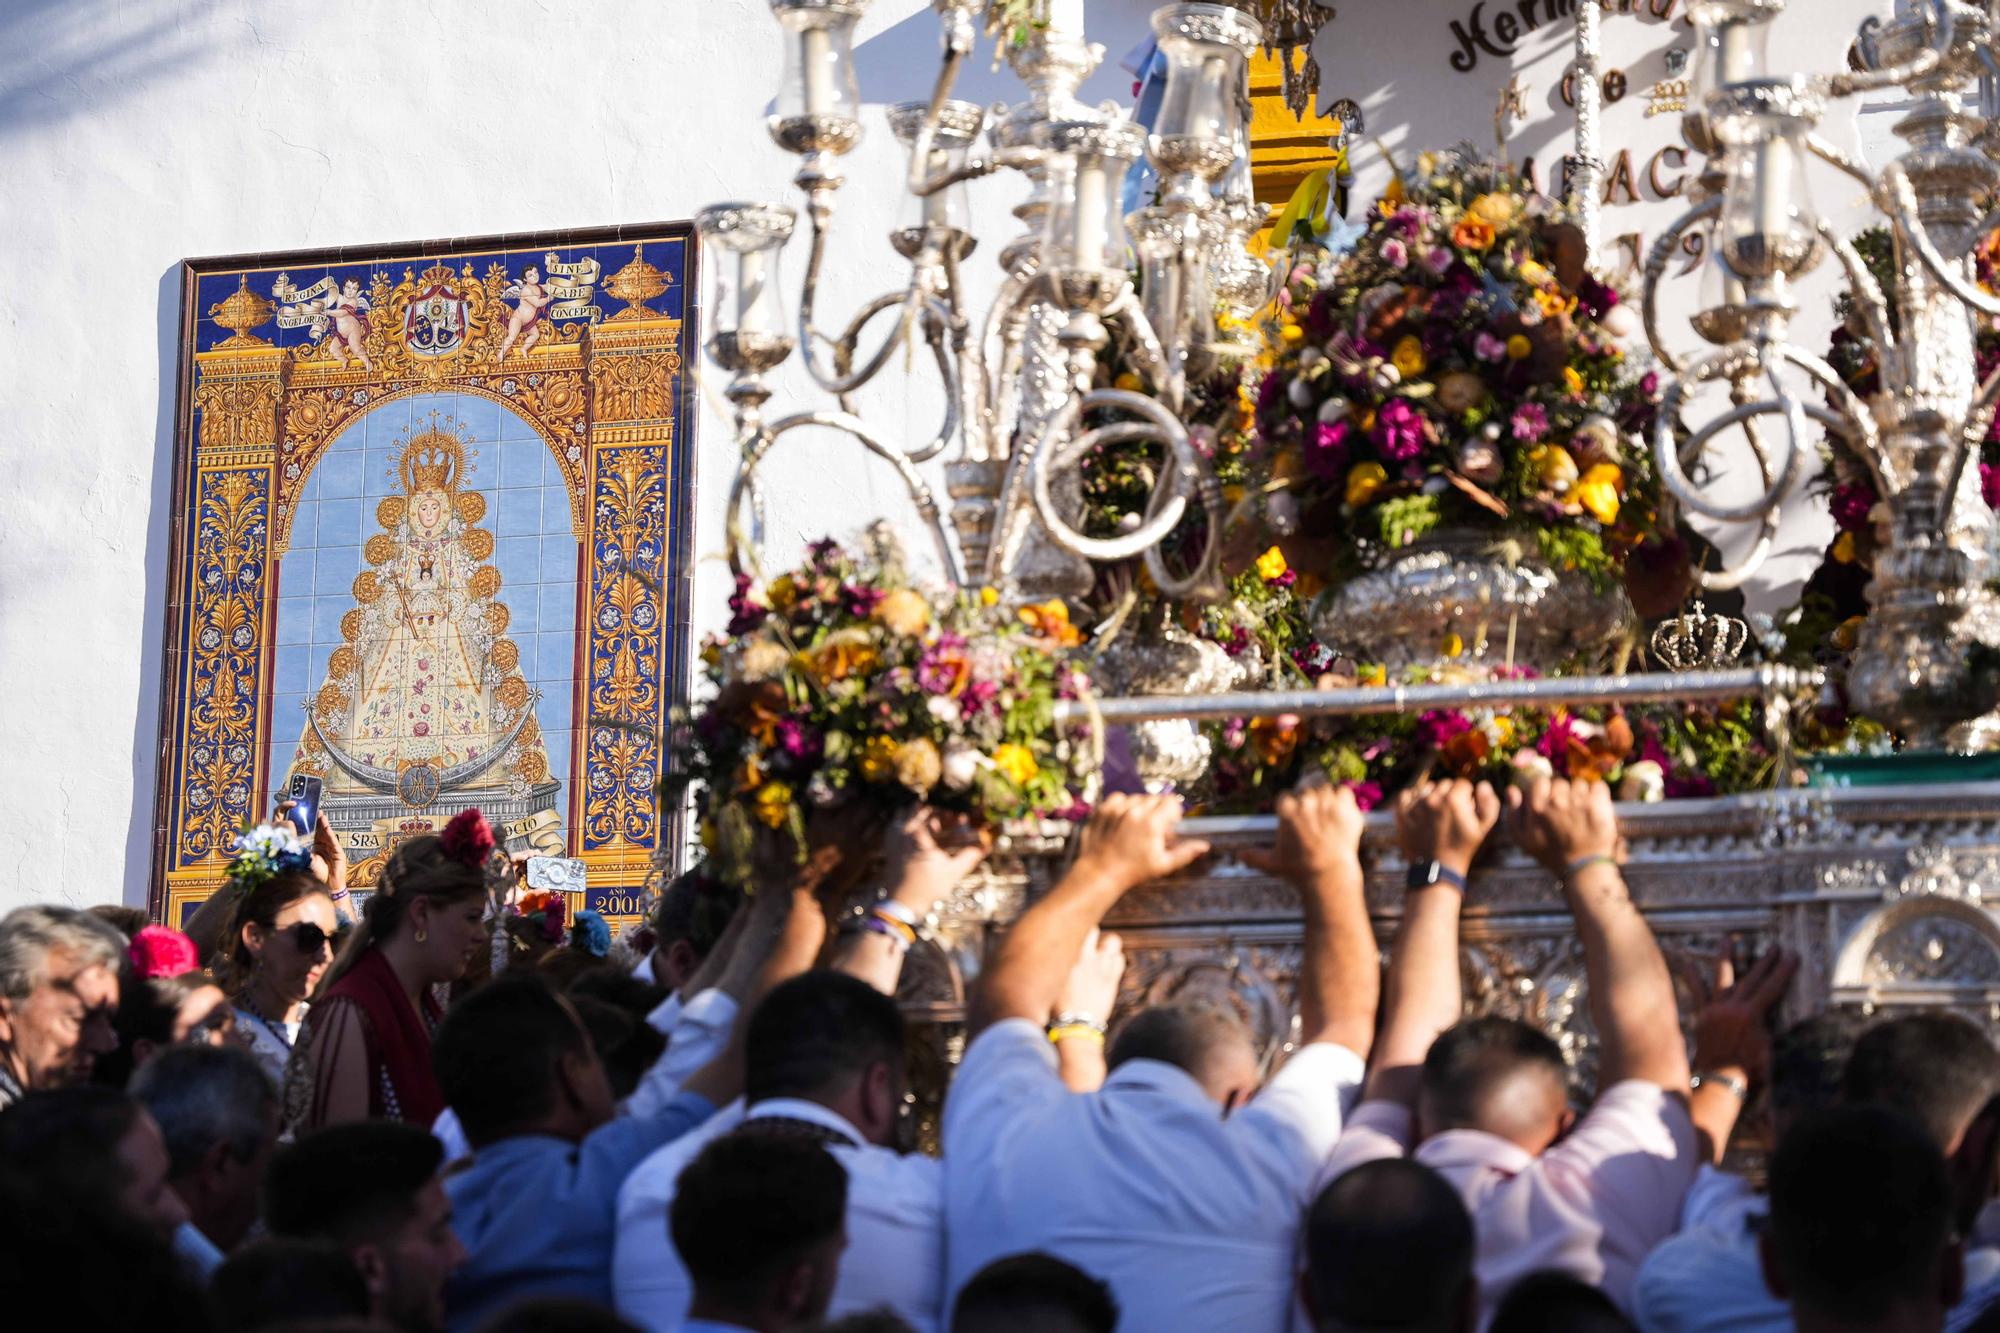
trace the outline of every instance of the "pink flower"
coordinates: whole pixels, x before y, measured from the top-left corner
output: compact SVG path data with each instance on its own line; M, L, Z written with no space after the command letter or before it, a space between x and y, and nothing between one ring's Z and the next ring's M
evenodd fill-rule
M1530 442L1538 440L1547 434L1549 423L1545 409L1538 403L1523 403L1516 409L1511 420L1512 435L1517 441Z
M1830 508L1837 528L1842 531L1855 531L1867 526L1869 512L1877 501L1873 489L1863 481L1835 485L1830 498ZM1982 481L1986 470L1982 465Z
M1474 353L1481 361L1497 362L1506 356L1506 345L1505 341L1486 331L1481 331L1476 336L1474 342Z
M1979 469L1982 496L1991 509L2000 510L2000 467L1993 464L1981 463Z
M1462 714L1446 710L1432 710L1421 715L1418 720L1417 731L1419 740L1426 748L1437 749L1455 737L1471 730L1472 725L1469 719Z
M1348 420L1342 419L1334 422L1318 424L1305 451L1305 461L1308 468L1315 476L1325 480L1337 480L1344 474L1349 453L1348 438L1351 428Z
M197 947L189 937L180 931L156 925L142 927L132 938L127 951L136 976L143 979L175 977L195 970L200 966Z
M1382 789L1377 783L1370 781L1364 781L1345 784L1353 794L1357 807L1364 812L1370 811L1379 806L1383 799Z
M466 866L476 868L483 866L497 844L493 832L480 809L470 808L453 817L442 832L440 838L446 855Z
M1382 245L1382 256L1385 262L1399 270L1407 267L1409 262L1408 246L1400 239L1389 239Z
M1373 438L1386 457L1399 462L1413 459L1421 452L1425 438L1421 415L1408 400L1397 397L1380 409Z
M1453 263L1454 257L1451 250L1441 247L1434 247L1424 257L1424 267L1434 275L1442 275Z

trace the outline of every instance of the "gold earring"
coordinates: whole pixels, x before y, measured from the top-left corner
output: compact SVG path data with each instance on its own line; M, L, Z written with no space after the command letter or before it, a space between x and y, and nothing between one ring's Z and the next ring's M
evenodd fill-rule
M423 927L419 927L416 931L415 936L415 942L419 944L425 943L427 939L427 932Z

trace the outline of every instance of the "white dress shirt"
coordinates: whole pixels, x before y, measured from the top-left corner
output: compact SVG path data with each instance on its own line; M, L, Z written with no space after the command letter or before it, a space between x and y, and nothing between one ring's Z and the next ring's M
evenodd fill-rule
M1247 1106L1226 1117L1188 1073L1150 1059L1126 1061L1092 1094L1072 1094L1060 1080L1055 1052L1039 1025L1018 1018L993 1025L970 1045L946 1100L943 1126L950 1300L985 1264L1024 1251L1044 1250L1111 1284L1121 1309L1121 1327L1163 1333L1184 1330L1276 1333L1289 1327L1294 1304L1298 1228L1313 1186L1365 1074L1361 1057L1337 1044L1317 1043L1299 1049Z
M724 1109L698 1129L653 1153L630 1174L620 1192L612 1272L615 1306L623 1317L655 1333L691 1333L695 1325L685 1322L692 1283L671 1241L667 1216L681 1171L709 1143L749 1119L774 1116L810 1122L848 1137L858 1146L830 1145L829 1150L848 1172L847 1245L828 1314L830 1319L887 1306L921 1333L937 1333L943 1326L943 1167L936 1160L866 1143L859 1131L830 1109L810 1101L773 1098L746 1110L741 1100Z
M646 1021L649 1026L662 1034L670 1037L682 1014L684 1007L679 993L675 991L669 993L647 1016Z
M711 989L701 992L680 1009L669 1033L668 1048L643 1078L625 1104L625 1113L645 1117L654 1116L677 1094L686 1080L716 1057L727 1044L738 1014L737 1000L722 990Z

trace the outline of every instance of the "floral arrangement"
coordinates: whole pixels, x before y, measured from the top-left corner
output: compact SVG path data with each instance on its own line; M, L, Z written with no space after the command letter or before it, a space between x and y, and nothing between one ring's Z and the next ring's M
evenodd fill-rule
M1313 771L1352 789L1361 808L1370 809L1414 782L1436 776L1524 784L1546 775L1609 782L1620 800L1645 801L1726 794L1772 785L1776 758L1765 741L1757 706L1746 701L1719 705L1697 704L1634 707L1476 708L1308 719L1286 717L1232 720L1210 731L1215 750L1215 797L1219 809L1257 808ZM1412 668L1399 684L1449 684L1528 676L1525 668ZM1330 688L1388 688L1391 680L1380 666L1367 666L1351 674L1333 671L1319 677Z
M301 838L290 822L251 824L247 823L232 845L235 853L225 871L226 881L239 892L245 892L281 873L311 870L311 844Z
M1588 275L1581 234L1557 203L1532 192L1516 172L1462 150L1421 158L1415 180L1394 182L1351 253L1300 260L1278 302L1279 357L1259 390L1252 474L1267 524L1294 563L1338 576L1364 570L1439 529L1472 530L1608 587L1619 581L1634 550L1668 543L1646 437L1657 413L1658 379L1628 358L1622 345L1638 325L1612 288ZM1685 589L1678 583L1638 602L1671 608ZM1671 579L1675 562L1647 568Z
M727 634L707 641L701 655L714 696L683 720L662 793L671 804L693 789L710 870L727 883L743 886L750 875L753 842L762 829L804 858L815 816L886 813L917 800L991 824L1018 819L1081 817L1099 760L1089 727L1057 728L1053 703L1085 694L1088 682L1071 657L1082 638L1061 601L1006 611L993 590L934 597L912 587L893 558L859 560L829 539L812 545L804 565L759 587L739 577Z

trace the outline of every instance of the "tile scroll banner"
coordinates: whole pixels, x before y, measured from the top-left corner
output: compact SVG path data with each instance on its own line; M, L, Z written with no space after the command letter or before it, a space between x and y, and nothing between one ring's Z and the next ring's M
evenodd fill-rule
M678 832L654 803L666 718L686 676L693 456L685 348L693 344L694 237L684 223L527 237L190 261L185 266L168 652L152 910L173 921L213 891L242 823L265 815L296 773L317 775L359 888L374 884L392 847L475 805L499 826L511 851L578 857L588 866L589 902L618 923L635 915L657 851Z

